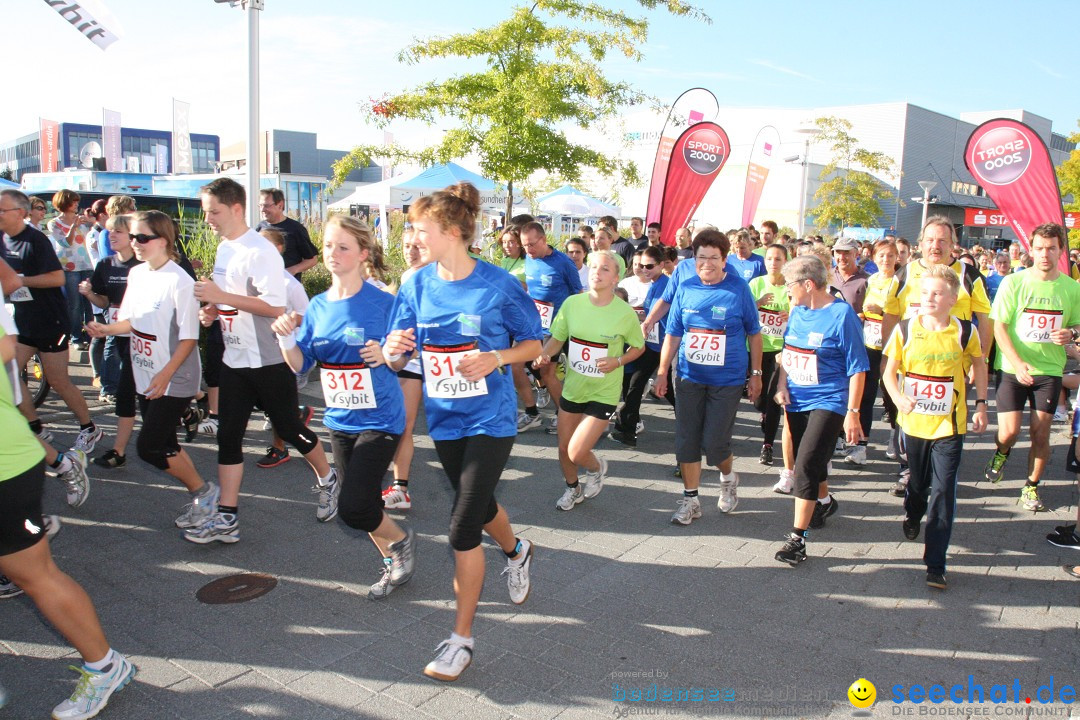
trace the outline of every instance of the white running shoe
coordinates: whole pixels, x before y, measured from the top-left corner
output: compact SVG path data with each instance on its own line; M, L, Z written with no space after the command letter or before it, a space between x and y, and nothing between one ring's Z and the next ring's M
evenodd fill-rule
M689 497L682 495L678 502L678 508L671 518L671 522L689 526L693 519L702 517L702 515L699 497Z
M63 454L71 463L71 468L67 471L56 476L66 485L66 501L70 507L78 507L85 503L90 491L88 477L86 471L87 461L86 454L78 449L70 449Z
M581 484L574 488L567 486L564 491L563 495L556 501L556 508L564 511L569 511L577 504L583 502L585 498Z
M517 416L517 429L518 433L524 432L535 427L540 427L542 423L542 419L539 414L531 415L523 411Z
M216 436L218 429L218 418L212 418L208 417L202 420L201 420L198 426L198 432L209 435Z
M442 642L436 649L436 658L428 663L423 672L426 676L445 682L455 681L471 663L473 649L451 638Z
M643 421L639 420L636 426L636 434L639 435L644 432L645 428Z
M43 515L43 523L47 538L51 539L58 534L62 527L60 519L58 515Z
M385 509L392 509L405 510L411 508L411 498L406 487L400 485L395 483L386 488L382 494Z
M220 490L216 483L208 481L203 492L183 508L182 514L175 519L174 524L181 529L192 529L199 528L216 512L220 498Z
M850 449L843 438L838 438L833 453L833 457L845 457L850 451Z
M605 458L597 456L599 467L597 472L593 473L586 471L584 475L585 480L583 493L585 499L591 499L597 496L601 491L608 472L608 464Z
M238 542L239 538L238 519L235 514L218 512L213 513L199 528L186 529L183 536L185 540L199 544L208 544L215 541L223 542L228 544Z
M521 540L522 549L520 553L524 556L518 561L507 558L507 565L502 574L507 576L507 583L511 601L517 605L523 604L527 599L531 590L530 570L534 552L534 544L527 540Z
M43 426L40 432L34 434L42 442L47 444L51 444L54 438L53 434L48 429Z
M83 720L97 716L106 706L112 694L123 689L137 674L137 668L123 656L113 650L115 658L108 670L100 672L90 670L84 666L80 667L69 666L81 674L80 678L73 694L54 708L52 716L55 720Z
M535 388L535 394L536 406L541 409L546 408L550 403L551 399L549 391L545 388Z
M739 480L737 473L733 471L729 474L721 476L720 487L720 494L717 505L719 510L724 513L728 513L734 510L738 504L738 500L737 491Z
M338 500L340 492L340 484L335 470L332 470L330 479L326 485L321 485L317 483L312 488L312 492L320 494L316 515L318 522L328 522L337 516L338 510Z
M850 464L861 466L865 465L867 461L867 446L863 445L856 445L851 449L850 453L846 456L845 461Z
M91 429L84 429L80 431L72 448L79 450L88 455L92 453L97 443L103 436L103 432L98 426Z
M794 483L794 471L786 469L781 469L779 478L772 488L773 492L786 495L790 495L793 491Z
M885 455L888 459L895 460L898 458L897 442L894 434L890 433L890 437L889 442L885 451Z

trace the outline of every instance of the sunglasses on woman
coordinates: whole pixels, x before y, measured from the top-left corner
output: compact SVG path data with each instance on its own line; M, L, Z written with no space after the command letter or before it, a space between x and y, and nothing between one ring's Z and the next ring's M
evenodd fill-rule
M154 239L158 239L162 236L154 234L131 234L130 237L136 242L140 244L145 244L149 242Z

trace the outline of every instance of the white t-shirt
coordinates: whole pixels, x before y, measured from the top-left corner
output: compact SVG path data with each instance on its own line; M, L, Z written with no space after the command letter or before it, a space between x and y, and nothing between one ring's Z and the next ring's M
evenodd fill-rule
M645 283L635 276L631 276L619 282L619 287L625 289L628 295L628 304L635 308L643 306L645 299L652 284L652 282Z
M295 312L301 315L306 314L309 303L309 299L301 282L292 275L286 271L283 271L286 285L286 312Z
M131 324L130 349L132 368L137 392L143 395L154 376L158 374L170 360L182 340L199 340L198 304L193 292L194 280L174 262L170 260L154 271L147 262L137 265L129 272L126 292L118 313L118 321L128 320ZM193 397L198 392L201 373L199 353L196 347L173 375L165 394L172 397L186 398Z
M21 386L19 378L19 370L17 361L14 357L6 366L9 381L11 385L13 396L13 404L17 406L22 401ZM12 337L13 341L17 341L18 332L11 313L9 311L9 305L4 304L0 304L0 328L2 328L5 334Z
M227 293L259 298L271 306L287 307L287 300L283 261L276 248L254 230L249 230L234 240L222 240L218 247L213 273L214 282ZM270 327L275 318L256 315L219 303L219 319L225 344L224 363L232 368L255 368L273 365L283 362L275 334Z
M589 268L587 264L583 264L581 268L578 271L580 280L582 286L586 291L590 289L589 272Z

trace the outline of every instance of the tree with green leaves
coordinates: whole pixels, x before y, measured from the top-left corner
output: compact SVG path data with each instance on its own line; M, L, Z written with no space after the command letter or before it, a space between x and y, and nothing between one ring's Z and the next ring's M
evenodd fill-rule
M413 65L431 59L458 58L482 60L484 68L383 97L364 110L367 120L382 128L397 120L418 120L432 125L439 121L449 125L440 142L418 150L368 145L356 147L334 165L335 183L340 183L351 171L378 158L395 163L405 161L428 165L476 155L483 174L506 186L508 219L512 211L515 189L537 171L546 171L572 182L580 179L583 168L593 168L606 177L617 176L624 184L640 183L635 164L569 140L563 127L600 127L625 107L643 104L651 99L625 82L609 80L602 70L602 62L614 52L637 62L647 41L648 21L598 3L579 0L535 0L512 8L510 17L494 26L465 33L419 41L399 53L399 61ZM665 9L672 14L711 23L704 12L682 0L636 0L645 10Z
M895 197L894 192L870 173L890 176L895 173L895 163L892 158L881 152L867 150L859 146L858 141L851 133L852 123L845 119L831 116L818 118L813 122L822 132L812 141L816 144L824 144L830 147L833 156L820 173L821 184L814 195L816 206L810 211L820 228L839 224L841 232L845 227L855 226L876 227L882 214L881 202Z
M1080 149L1074 149L1071 153L1069 158L1056 168L1057 175L1065 210L1071 212L1080 211ZM1069 231L1069 242L1070 248L1080 248L1080 228ZM1069 137L1069 142L1080 143L1080 130Z

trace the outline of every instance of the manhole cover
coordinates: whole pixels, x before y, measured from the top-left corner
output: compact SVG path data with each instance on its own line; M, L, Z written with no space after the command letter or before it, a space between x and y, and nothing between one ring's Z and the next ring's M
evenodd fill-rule
M207 604L229 604L246 602L262 596L271 591L277 584L277 579L270 575L262 573L243 573L221 578L208 583L197 591L196 598L201 602Z

